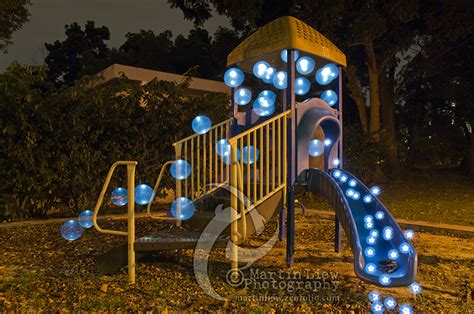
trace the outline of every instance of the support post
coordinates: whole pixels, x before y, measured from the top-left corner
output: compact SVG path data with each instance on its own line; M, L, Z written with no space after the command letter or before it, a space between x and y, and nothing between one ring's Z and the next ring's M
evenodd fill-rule
M174 181L176 182L175 199L179 199L182 195L182 191L181 180L177 179ZM176 160L182 159L181 158L182 148L182 144L180 143L176 145L175 150L175 156ZM182 223L179 217L181 217L181 206L177 206L176 211L176 226L180 227Z
M231 173L230 177L231 193L231 240L233 244L231 248L231 275L233 281L237 282L238 270L238 243L239 239L238 234L239 234L238 225L238 200L237 196L240 191L238 190L237 177L239 175L237 169L237 145L232 143L231 152ZM241 214L245 215L243 208Z
M134 249L135 235L135 165L127 165L127 173L128 185L127 183L128 191L128 269L129 283L134 284L135 282L135 253Z

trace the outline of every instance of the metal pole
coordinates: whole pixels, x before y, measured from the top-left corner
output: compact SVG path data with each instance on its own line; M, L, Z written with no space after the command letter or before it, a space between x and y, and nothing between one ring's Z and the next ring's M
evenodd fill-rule
M127 165L127 169L128 185L127 183L128 191L128 268L129 282L134 285L135 281L135 253L134 249L135 235L135 165Z
M338 116L339 122L340 120L341 130L340 139L338 145L338 151L337 158L339 159L339 163L338 167L341 168L343 167L343 127L342 129L343 123L343 110L342 87L342 68L340 67L338 68L339 74L338 83L336 87L336 91L338 95L338 105L337 103ZM341 252L341 225L339 219L336 214L335 225L335 252Z
M238 204L237 193L242 192L238 190L237 183L237 176L239 175L237 169L237 142L233 142L231 149L231 174L230 178L231 192L231 240L233 244L231 250L232 259L231 262L231 273L232 279L237 281L238 271L238 223L237 216ZM243 208L241 214L245 215Z
M296 163L295 154L295 139L296 126L295 112L296 114L295 105L294 82L295 78L294 63L294 50L289 49L287 52L287 80L286 105L291 107L291 113L289 117L290 126L287 131L288 143L288 161L287 165L288 169L287 187L288 191L287 204L287 248L286 261L287 267L291 267L294 263L294 208L295 192L294 187Z

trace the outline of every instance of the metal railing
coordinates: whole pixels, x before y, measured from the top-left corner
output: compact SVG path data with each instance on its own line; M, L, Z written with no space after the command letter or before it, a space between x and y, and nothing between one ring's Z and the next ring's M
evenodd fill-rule
M217 142L221 139L227 139L229 135L230 126L232 119L229 119L213 126L209 131L204 134L195 134L174 143L175 153L176 160L183 159L187 161L191 164L192 170L191 175L187 178L183 180L176 180L176 198L182 197L186 197L193 201L207 193L209 193L228 182L230 164L230 160L225 161L217 155L215 147Z
M118 161L113 164L109 170L98 200L94 209L93 216L93 223L94 227L98 232L116 235L128 236L128 274L130 283L135 283L135 252L134 248L135 240L135 174L137 162L135 161ZM127 165L127 192L128 190L127 209L128 216L127 225L127 231L123 231L103 229L97 225L97 214L102 204L111 179L116 168L123 165Z

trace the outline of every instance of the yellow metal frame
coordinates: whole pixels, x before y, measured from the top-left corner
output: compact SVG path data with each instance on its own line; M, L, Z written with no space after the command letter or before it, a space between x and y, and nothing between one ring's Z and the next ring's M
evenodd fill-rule
M135 176L137 161L118 161L113 164L109 170L98 200L94 209L93 216L93 223L94 227L98 232L116 235L128 236L128 275L130 283L135 283L135 252L134 248L135 238ZM127 189L128 193L127 208L128 215L127 232L107 229L102 229L97 223L97 215L99 210L103 203L104 197L114 172L117 167L123 165L127 166Z

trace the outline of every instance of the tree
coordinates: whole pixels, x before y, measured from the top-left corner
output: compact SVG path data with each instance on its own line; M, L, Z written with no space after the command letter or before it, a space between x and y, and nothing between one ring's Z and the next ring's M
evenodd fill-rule
M7 0L2 0L0 3L0 52L7 53L7 48L12 42L11 38L13 33L21 28L25 22L29 21L29 13L27 7L30 3L29 1Z
M105 42L110 39L110 32L106 26L96 27L94 21L87 21L84 30L76 23L65 26L65 31L66 39L63 41L56 41L52 43L46 43L45 46L48 52L45 61L49 68L49 78L57 84L72 85L77 79L84 75L90 75L95 74L107 66L111 64L110 51Z

